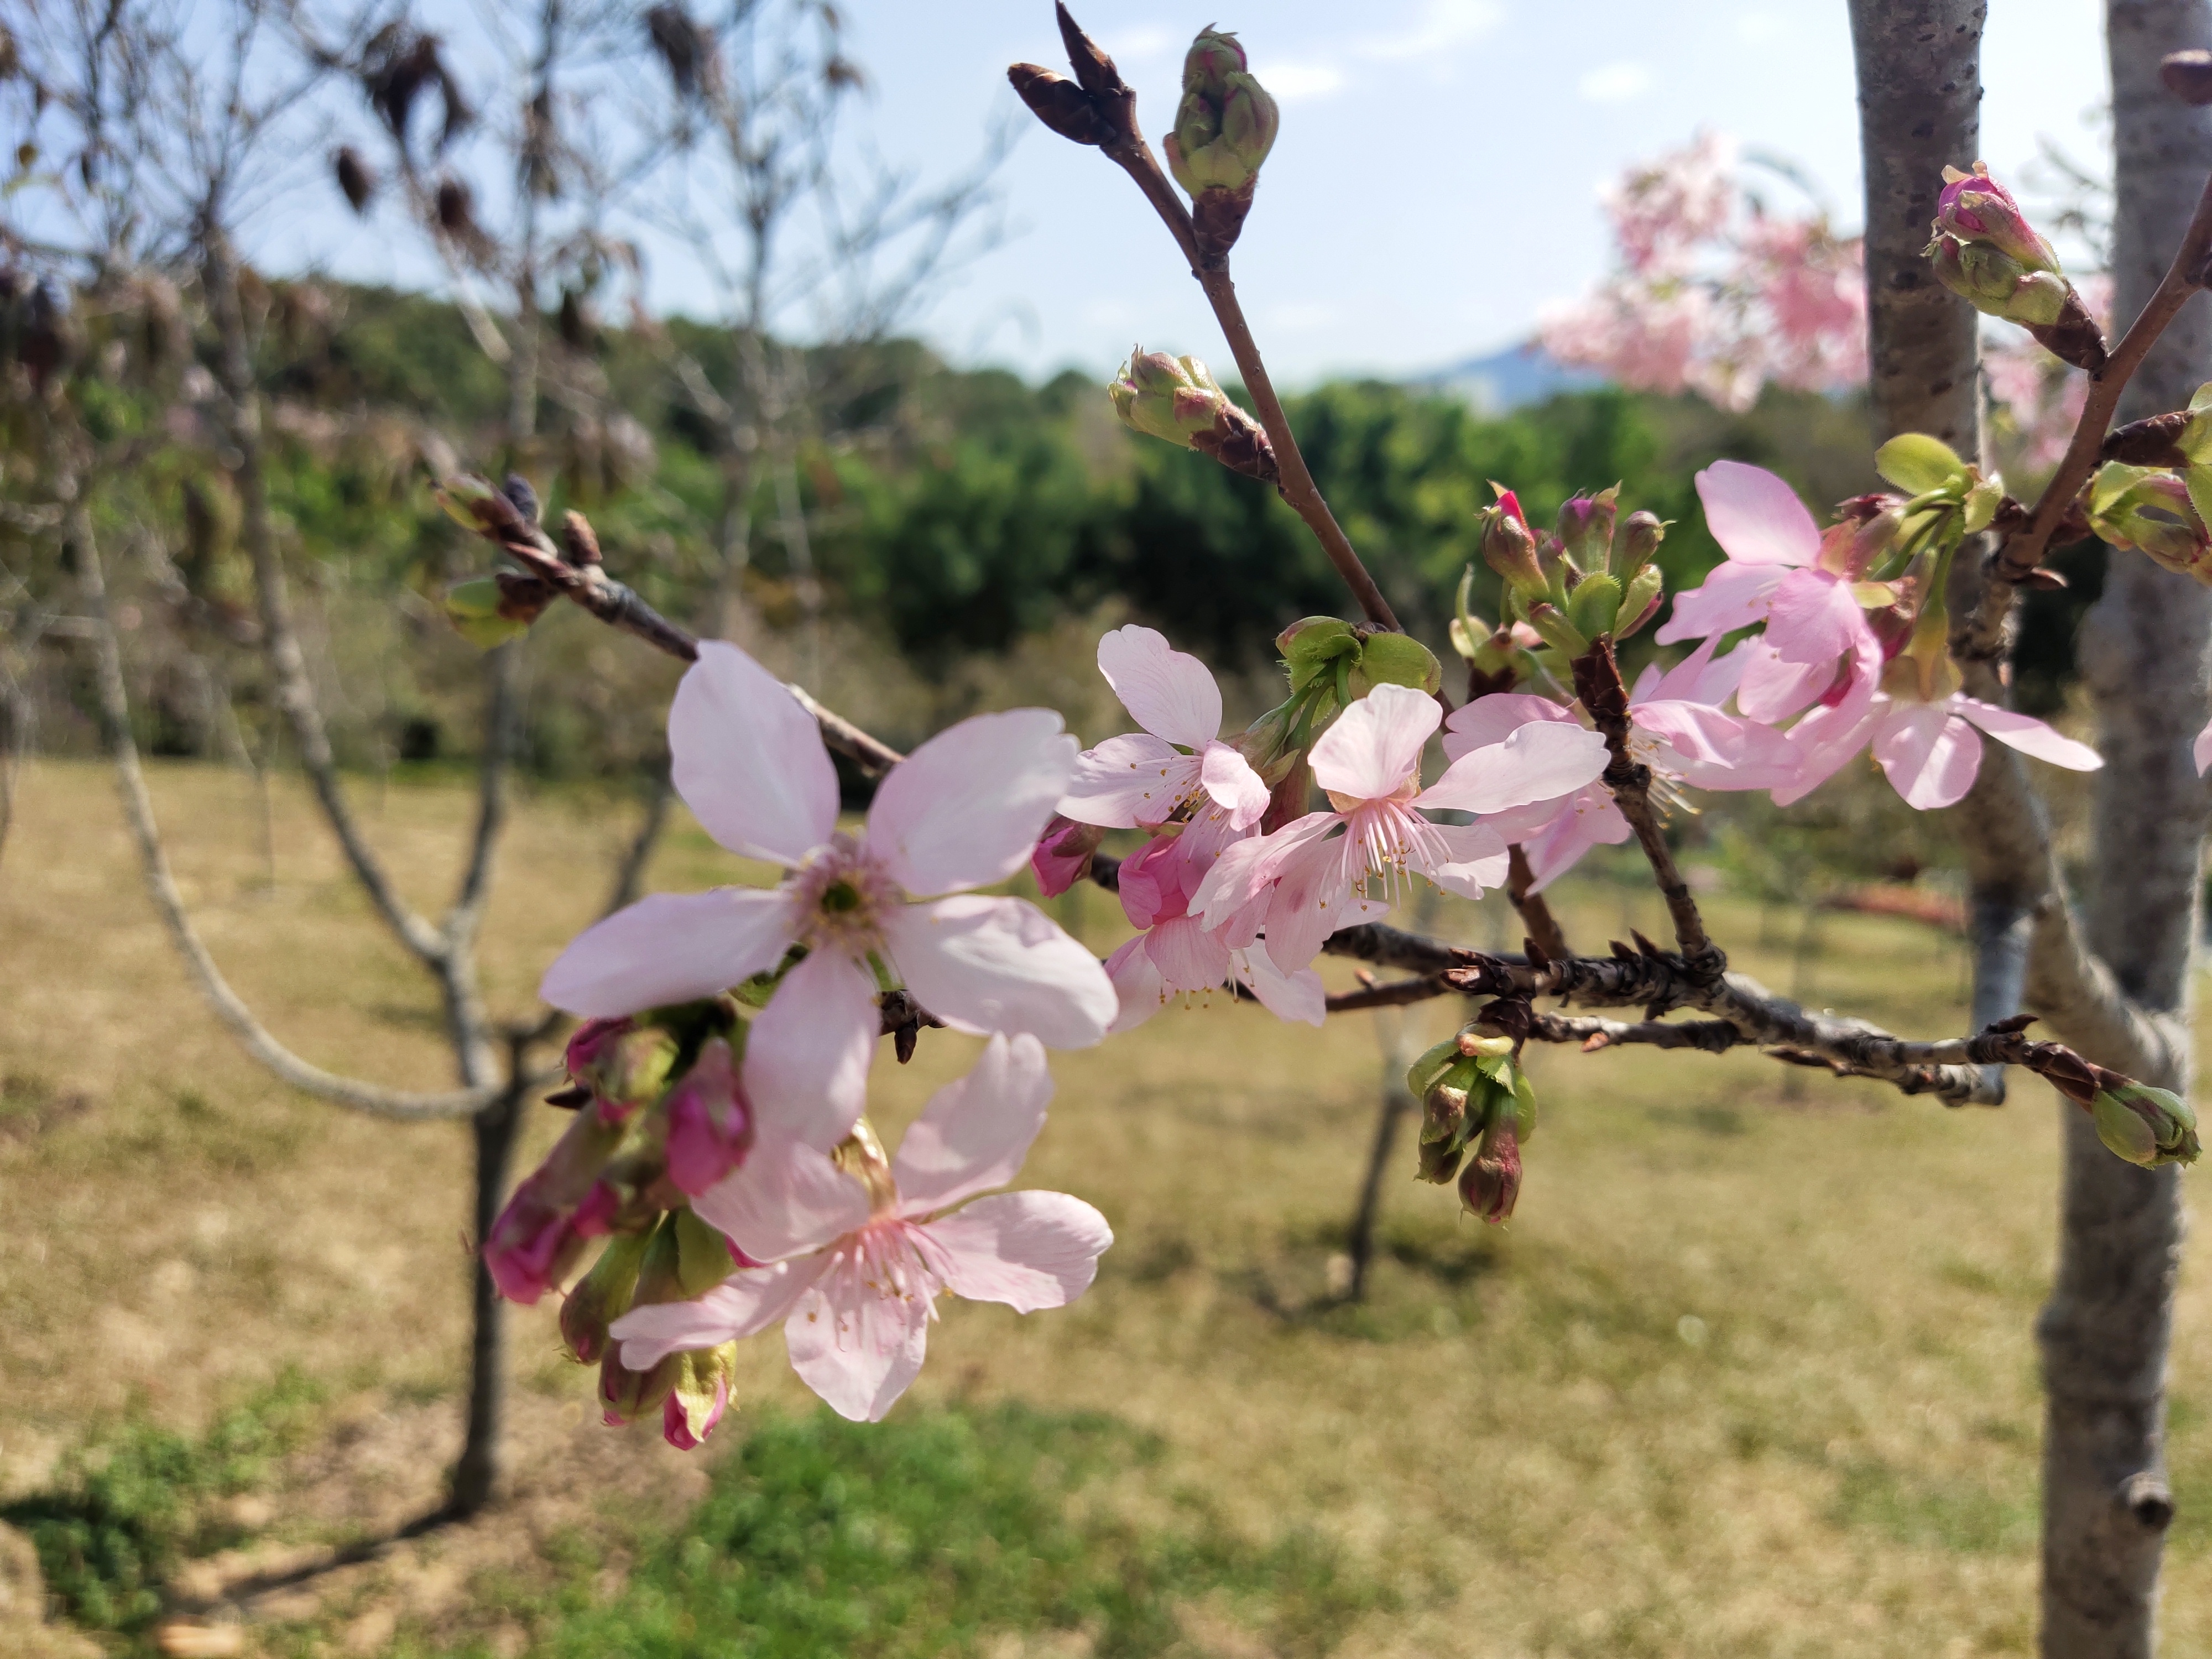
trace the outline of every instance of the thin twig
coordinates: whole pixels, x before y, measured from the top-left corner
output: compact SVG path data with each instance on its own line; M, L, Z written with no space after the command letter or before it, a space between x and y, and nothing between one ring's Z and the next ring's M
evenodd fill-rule
M1547 956L1561 958L1572 953L1563 927L1542 895L1534 890L1534 877L1523 847L1516 843L1509 849L1509 871L1506 891L1530 941Z
M1989 659L2003 654L2005 624L2016 586L2038 568L2074 500L2099 464L2102 445L2124 392L2164 331L2191 297L2203 288L2212 247L2212 180L2209 180L2175 254L2158 288L2101 369L2088 375L2088 395L2067 450L2023 529L2005 539L1986 562L1981 599L1975 611L1951 635L1950 653L1963 661Z

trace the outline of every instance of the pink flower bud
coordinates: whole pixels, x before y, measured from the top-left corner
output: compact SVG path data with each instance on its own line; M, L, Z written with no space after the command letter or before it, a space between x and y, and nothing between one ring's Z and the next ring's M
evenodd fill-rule
M663 1108L666 1119L665 1150L667 1177L683 1192L694 1197L708 1190L744 1160L753 1139L753 1115L737 1073L728 1043L719 1036L707 1041L691 1068L668 1094Z
M1935 222L1936 228L1966 243L1980 243L1996 249L2027 270L2057 273L2061 267L2048 241L2030 226L2009 192L1989 177L1985 164L1977 161L1971 174L1947 167Z
M1460 1176L1458 1189L1464 1208L1488 1224L1501 1224L1511 1218L1522 1178L1516 1114L1509 1108L1497 1113Z
M1514 491L1493 485L1498 495L1498 504L1484 514L1480 544L1486 562L1515 592L1528 599L1548 592L1548 584L1536 556L1536 544Z
M695 1449L706 1440L722 1417L728 1403L737 1345L733 1340L712 1349L687 1352L672 1357L678 1363L676 1379L663 1405L663 1433L667 1443L679 1450Z
M1074 822L1055 814L1048 822L1031 856L1030 865L1042 895L1056 897L1088 876L1095 853L1103 839L1104 830L1099 827Z

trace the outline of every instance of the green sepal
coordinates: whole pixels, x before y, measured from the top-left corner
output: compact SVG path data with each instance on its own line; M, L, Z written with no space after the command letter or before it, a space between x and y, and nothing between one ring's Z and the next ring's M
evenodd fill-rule
M1386 632L1370 635L1360 647L1351 685L1355 696L1362 695L1375 684L1397 684L1433 694L1442 686L1442 670L1436 656L1417 640L1403 633Z
M1567 617L1577 632L1590 639L1610 632L1618 620L1624 599L1622 586L1613 577L1602 574L1586 576L1577 586L1569 600Z

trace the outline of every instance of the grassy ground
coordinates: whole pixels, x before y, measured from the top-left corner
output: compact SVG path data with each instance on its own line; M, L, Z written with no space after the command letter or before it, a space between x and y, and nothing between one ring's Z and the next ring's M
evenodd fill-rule
M173 1595L206 1595L261 1574L248 1651L432 1654L1186 1653L1508 1656L2013 1654L2032 1644L2039 1412L2030 1328L2051 1261L2056 1104L2036 1085L2001 1112L1954 1112L1732 1056L1539 1055L1546 1109L1517 1220L1502 1233L1456 1218L1449 1194L1393 1176L1370 1298L1345 1308L1327 1294L1371 1127L1388 1016L1354 1016L1317 1033L1229 1006L1168 1014L1105 1050L1056 1057L1057 1108L1024 1177L1097 1202L1118 1234L1091 1294L1056 1316L949 1304L921 1381L887 1425L856 1431L817 1415L770 1337L747 1350L740 1414L692 1458L593 1422L586 1379L556 1355L550 1306L515 1320L517 1500L499 1518L342 1570L274 1583L426 1508L453 1445L463 1331L465 1136L459 1127L392 1128L286 1096L252 1066L192 996L139 890L104 771L49 764L27 775L0 874L0 1499L78 1505L102 1467L178 1498L148 1550ZM302 796L278 791L270 886L249 786L214 769L155 772L175 860L213 951L279 1034L318 1063L422 1085L446 1083L432 1001L347 884ZM485 951L495 1004L520 1009L542 963L588 915L630 809L571 794L526 803L505 855ZM2172 1651L2212 1647L2212 1307L2192 1263L2177 1325L2172 1461L2179 1500L2165 1602ZM1834 918L1809 969L1811 998L1923 1033L1960 1024L1957 946L1905 922ZM373 833L424 906L446 890L465 801L450 789L399 785L362 796ZM1649 896L1593 878L1566 896L1571 930L1590 941L1662 920ZM933 1033L913 1068L876 1074L887 1127L969 1061L969 1042ZM1794 922L1762 951L1757 914L1723 902L1718 925L1741 968L1787 985ZM701 886L731 866L685 819L653 868L655 885ZM1439 924L1476 943L1503 938L1504 917L1455 906ZM1114 918L1095 893L1064 908L1103 945ZM1413 1013L1410 1038L1447 1029L1436 1006Z

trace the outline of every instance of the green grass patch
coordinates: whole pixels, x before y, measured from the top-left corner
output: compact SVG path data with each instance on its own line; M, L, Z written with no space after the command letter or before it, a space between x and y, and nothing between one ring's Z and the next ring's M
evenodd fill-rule
M313 1422L321 1390L289 1370L270 1386L218 1416L203 1436L194 1438L155 1424L139 1413L96 1430L62 1459L50 1489L0 1507L0 1521L26 1532L36 1547L47 1589L78 1626L130 1636L149 1626L162 1609L162 1583L180 1560L239 1543L244 1535L218 1512L218 1502L266 1484L275 1459L299 1443Z
M1346 1574L1328 1547L1306 1533L1259 1545L1234 1534L1201 1499L1179 1497L1168 1520L1142 1527L1114 1513L1102 1486L1127 1470L1159 1465L1160 1443L1105 1416L1054 1414L1011 1404L980 1413L914 1413L877 1426L850 1425L829 1414L763 1420L716 1471L710 1495L677 1533L641 1545L624 1589L595 1605L588 1566L580 1565L551 1605L509 1609L535 1630L531 1652L554 1659L804 1659L830 1653L862 1659L979 1653L1009 1633L1080 1632L1101 1659L1162 1653L1186 1639L1180 1616L1194 1607L1248 1630L1281 1655L1326 1653L1360 1610L1388 1601L1385 1593Z

